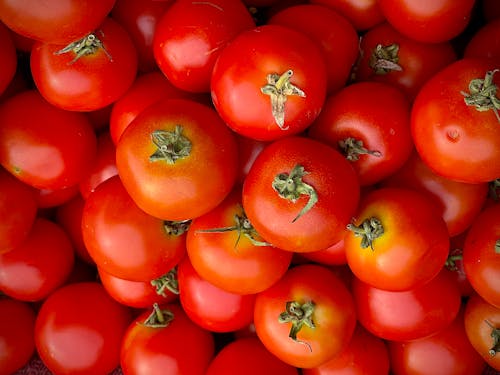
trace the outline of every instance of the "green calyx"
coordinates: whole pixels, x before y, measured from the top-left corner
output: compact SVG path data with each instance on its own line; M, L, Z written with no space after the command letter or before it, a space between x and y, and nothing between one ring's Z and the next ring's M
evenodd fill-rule
M385 46L378 44L373 50L369 62L369 66L374 70L375 74L380 75L384 75L392 71L403 71L402 67L398 64L399 62L399 44L393 44Z
M175 267L170 270L170 271L156 279L150 281L151 285L155 288L157 294L167 298L166 289L172 293L177 295L179 294L179 290L177 274L177 268Z
M149 158L150 162L164 161L169 164L173 164L178 160L189 156L192 148L192 145L190 140L182 134L183 130L182 126L176 125L174 131L160 130L155 130L151 135L151 139L153 143L157 148L153 154Z
M70 65L77 61L79 59L84 56L93 54L100 50L104 51L110 61L113 61L112 57L105 48L101 40L97 37L96 33L90 33L90 34L79 40L69 44L65 47L53 53L56 55L59 55L71 52L73 52L75 55L73 59L70 63Z
M495 252L496 254L500 254L500 239L497 239L495 243Z
M492 330L490 334L491 337L493 341L493 343L489 351L490 356L494 356L498 353L500 352L500 328L497 328L493 326L490 322L486 320L485 322Z
M356 237L361 237L361 248L366 248L370 247L374 251L373 245L373 241L383 235L384 231L383 225L380 220L374 217L372 217L363 221L359 227L353 224L348 224L347 229L353 232Z
M174 318L174 314L169 310L165 310L167 309L162 310L157 303L153 303L153 309L152 313L148 316L144 322L138 323L151 328L163 328L167 327Z
M302 304L298 302L294 301L286 301L285 311L280 314L278 318L278 323L291 323L291 327L289 332L289 336L292 340L303 343L309 346L309 349L311 349L308 343L297 340L297 335L304 325L308 327L313 329L315 328L315 324L313 320L313 314L315 309L315 305L313 301L306 302Z
M349 136L348 138L339 141L338 145L342 152L345 156L347 160L351 161L355 161L359 160L360 155L372 155L378 157L382 156L381 152L374 150L369 150L365 148L362 140L358 140Z
M494 75L499 69L486 72L484 79L479 79L481 78L471 80L469 84L469 92L462 92L465 103L469 106L474 106L477 110L482 112L485 111L492 110L500 123L500 116L498 112L500 109L500 99L498 99L496 95L497 91L497 87L493 82Z
M272 183L273 189L278 193L280 197L288 200L294 203L299 199L301 195L306 195L310 198L307 203L292 221L293 222L297 221L302 216L308 212L318 201L318 196L316 191L313 187L302 180L304 176L310 172L305 171L304 167L298 164L296 164L290 173L281 173L275 176L275 178Z
M173 221L164 221L163 224L165 230L168 235L179 236L183 234L188 230L191 223L191 220L187 219L189 220Z

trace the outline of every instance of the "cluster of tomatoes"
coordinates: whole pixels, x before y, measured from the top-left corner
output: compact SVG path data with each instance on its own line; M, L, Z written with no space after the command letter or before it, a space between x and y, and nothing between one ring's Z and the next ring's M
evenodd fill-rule
M37 359L53 374L212 374L330 375L335 374L409 374L472 375L500 369L500 95L500 2L492 0L213 0L0 1L0 374L14 374Z

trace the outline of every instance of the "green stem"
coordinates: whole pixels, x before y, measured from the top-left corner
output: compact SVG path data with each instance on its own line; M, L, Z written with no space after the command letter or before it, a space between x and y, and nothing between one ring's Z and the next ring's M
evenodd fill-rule
M167 273L156 279L150 281L151 285L156 288L156 293L161 296L166 297L165 291L167 290L174 294L179 295L179 289L177 275L177 269L178 268L174 267Z
M358 140L352 137L348 137L338 142L339 147L345 156L347 160L351 161L355 161L359 160L359 155L372 155L378 157L382 156L381 152L374 150L369 150L365 148L362 140Z
M360 226L356 226L353 224L348 224L347 229L352 231L356 237L361 237L361 248L365 248L370 247L373 251L373 241L382 236L384 229L382 224L380 220L374 217L372 217L363 221Z
M489 321L485 320L485 322L492 330L490 336L491 336L493 340L493 344L489 351L490 356L495 356L499 351L500 353L500 328L497 328L492 325Z
M307 302L302 304L296 301L286 301L285 311L280 314L278 318L278 323L291 323L291 327L289 332L289 336L292 340L306 344L311 351L311 347L308 343L297 340L297 335L304 325L308 327L313 329L315 328L315 324L313 320L313 314L315 309L315 305L313 301Z
M380 75L384 75L392 71L403 71L402 67L398 64L399 62L399 44L393 44L385 46L378 44L373 50L369 62L369 66L374 70L375 74Z
M84 56L93 54L102 49L111 62L113 61L112 57L106 49L101 41L97 36L96 33L92 33L79 40L69 44L65 47L53 53L56 55L59 55L72 52L76 55L70 63L70 65L74 63L79 59Z
M469 82L469 92L462 92L466 105L473 106L479 111L485 111L492 110L500 123L500 116L498 112L500 109L500 99L496 98L497 87L493 82L494 75L499 69L486 72L484 79L474 79Z
M191 220L183 220L181 221L165 221L163 222L164 228L166 232L168 235L179 236L183 234L188 230L191 223Z
M170 164L174 164L179 159L185 158L189 156L191 151L192 145L190 140L182 134L183 129L181 125L176 125L174 131L160 130L156 130L152 132L151 137L152 142L157 148L154 153L150 156L149 160L152 162L160 161L164 161Z
M169 310L166 309L162 310L157 303L153 303L153 309L152 313L148 316L144 322L140 323L145 326L152 328L162 328L167 327L174 318L174 314Z

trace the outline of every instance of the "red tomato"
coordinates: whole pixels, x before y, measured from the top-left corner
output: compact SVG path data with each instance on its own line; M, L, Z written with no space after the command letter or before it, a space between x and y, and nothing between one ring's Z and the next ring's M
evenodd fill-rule
M409 290L427 283L437 275L443 267L447 258L449 250L449 236L445 222L438 213L433 201L421 193L413 190L400 188L379 188L365 195L352 222L349 226L350 231L344 239L347 262L352 271L358 278L374 287L385 290L400 291Z
M481 5L482 14L488 22L500 17L500 8L499 4L497 0L482 0L480 1Z
M400 168L408 158L413 148L410 127L410 104L402 91L387 84L374 82L352 83L328 98L320 115L307 131L309 137L328 144L341 152L351 163L359 178L360 184L364 186L371 185L390 175Z
M344 241L342 238L341 240L332 245L325 249L311 252L303 253L299 254L309 260L325 265L343 265L347 264L347 261L345 253L345 248Z
M446 269L452 274L458 286L463 297L468 297L475 292L473 288L470 283L468 276L465 272L463 260L463 249L467 231L465 231L458 235L450 238L450 251L447 260L445 264Z
M359 40L357 32L352 25L346 18L327 6L308 4L302 4L288 7L274 14L267 22L267 24L276 25L281 25L302 32L318 43L318 46L323 54L326 63L327 73L327 92L330 93L336 92L344 86L350 77L352 67L358 58L359 46Z
M212 360L205 375L232 375L236 374L241 375L297 375L298 373L296 368L285 363L270 353L256 337L246 337L231 342L223 347Z
M238 146L239 154L239 174L236 182L242 185L250 169L258 154L264 149L268 142L261 141L246 137L239 134L235 133Z
M178 266L179 299L183 309L187 315L194 323L207 330L215 332L231 332L245 327L252 323L255 300L255 294L250 294L242 295L229 292L219 288L202 278L193 267L188 257L185 257Z
M237 133L259 140L273 140L301 132L309 126L319 113L325 100L327 75L325 61L317 44L304 34L284 26L272 25L264 25L239 34L222 50L213 70L211 85L211 91L213 102L222 119Z
M488 303L478 295L474 294L468 300L466 304L464 319L466 333L470 342L477 352L479 353L489 366L500 372L500 350L499 345L500 335L500 309Z
M355 212L359 199L359 184L353 168L341 154L331 147L318 141L302 137L293 136L276 141L266 147L259 155L252 166L244 183L242 202L244 211L257 232L269 243L284 250L298 252L307 252L325 249L342 239L345 233L345 227Z
M213 109L191 100L173 99L165 99L151 106L139 114L127 128L118 142L116 159L119 175L130 196L141 209L153 216L167 220L185 220L201 216L217 206L231 191L236 179L238 167L238 157L235 137Z
M0 375L10 375L15 373L28 363L35 351L34 335L35 319L36 315L32 308L29 304L13 299L2 297L0 300L0 343L2 349L0 353Z
M26 238L34 223L38 208L34 189L20 181L2 168L0 168L0 254L7 252L20 245Z
M444 374L453 375L482 375L485 368L486 363L470 343L465 330L463 309L452 322L452 323L432 336L418 340L407 342L398 342L392 341L388 343L391 362L391 370L394 375L440 375Z
M106 16L115 4L115 0L94 0L90 1L70 0L51 0L41 2L37 0L18 1L2 0L0 3L0 19L10 28L16 32L26 37L53 43L69 43L74 41L93 31L102 23Z
M217 59L221 52L232 39L242 32L254 28L255 24L251 15L240 0L213 0L209 2L184 0L177 0L168 8L159 21L154 35L153 46L154 55L159 68L175 86L190 92L210 92L210 81L213 68Z
M489 58L495 61L498 67L500 64L500 18L499 18L481 26L472 36L468 42L463 53L464 57ZM500 7L498 7L499 11L500 14Z
M58 189L41 189L37 190L37 203L39 208L44 209L52 208L63 204L70 200L79 194L79 190L78 185L70 186Z
M121 339L131 319L130 309L113 300L98 282L81 282L67 285L58 289L45 300L38 313L35 324L35 342L38 353L43 362L53 374L87 374L104 375L108 374L118 366Z
M274 285L257 295L254 314L254 322L257 334L266 348L283 361L295 367L310 368L319 366L340 353L348 344L353 334L356 323L355 307L352 296L341 280L331 271L325 267L318 265L300 265L292 268Z
M185 223L166 222L150 215L140 210L125 190L118 176L114 176L100 184L85 202L82 218L82 228L84 241L90 255L98 266L112 275L123 279L135 281L149 281L157 278L167 273L180 261L185 253Z
M168 304L161 307L155 305L153 311L146 311L137 317L129 326L122 340L120 358L121 368L125 374L146 374L151 375L158 374L181 375L204 375L207 368L214 355L214 339L211 333L198 326L190 320L180 306L173 304Z
M374 335L383 339L395 341L407 341L421 339L436 333L450 324L458 314L461 302L461 296L455 281L449 273L441 272L429 282L419 287L406 291L388 291L376 288L354 277L352 281L352 289L359 323Z
M436 173L444 177L454 180L473 183L487 182L496 179L500 174L500 116L497 111L500 107L497 96L495 82L500 82L493 63L487 60L464 58L449 65L431 78L421 89L412 108L412 133L416 149L423 161ZM490 91L490 98L486 93Z
M96 137L90 124L84 114L65 111L53 106L47 102L34 89L17 94L4 102L0 106L0 163L10 172L24 182L39 189L57 189L76 185L91 168L96 152Z
M30 60L31 71L35 85L47 101L60 108L75 111L91 111L103 108L114 102L127 91L134 81L137 71L137 53L131 39L124 28L111 18L107 18L99 27L99 29L67 45L38 42L33 47Z
M465 272L472 286L477 293L490 304L500 308L500 288L498 284L500 277L500 204L494 204L484 209L473 222L467 233L463 249L463 264Z
M389 372L389 354L385 342L367 331L360 325L358 325L347 347L341 353L322 365L314 368L302 370L303 375L387 375Z
M0 59L2 62L2 66L0 69L0 94L2 94L7 88L13 79L15 75L17 66L17 60L16 49L13 41L9 32L9 29L0 22ZM1 12L0 17L1 19Z
M403 34L415 40L428 43L437 43L450 40L460 34L468 25L475 0L437 0L433 2L417 0L379 0L378 2L382 12L388 22L397 30Z

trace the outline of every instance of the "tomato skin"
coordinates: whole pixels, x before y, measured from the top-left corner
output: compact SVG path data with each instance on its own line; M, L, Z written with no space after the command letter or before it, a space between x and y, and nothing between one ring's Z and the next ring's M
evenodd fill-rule
M431 335L446 327L457 316L461 302L461 295L453 278L447 273L441 272L429 282L419 287L406 291L395 292L375 288L355 277L352 281L352 289L359 323L370 332L378 337L388 340L397 341L408 341L423 338Z
M214 67L211 79L211 93L213 102L218 113L229 127L239 134L262 141L269 141L300 133L308 127L321 111L326 93L326 68L324 59L318 46L308 37L298 31L279 25L263 25L239 34L222 51ZM278 125L278 120L273 116L270 95L264 94L261 90L268 82L268 74L282 75L289 71L293 72L289 80L292 85L303 91L305 97L297 95L288 95L284 108L284 119L282 125Z
M411 124L413 140L417 151L424 162L436 173L442 176L453 180L472 183L488 182L500 177L500 129L497 118L492 110L480 112L473 106L466 105L463 92L469 93L468 85L472 79L484 79L487 71L492 71L495 67L491 61L482 59L463 58L449 65L435 75L422 87L413 104ZM495 75L492 82L499 82L499 77Z
M463 53L464 57L487 58L494 60L498 66L500 63L500 19L495 19L487 23L475 32L468 42Z
M257 335L268 350L283 361L295 367L308 368L319 366L339 353L346 347L353 334L356 323L355 308L351 294L340 279L331 271L324 266L307 264L293 267L274 285L257 295L254 313L254 322ZM289 336L291 323L281 323L278 318L285 310L287 301L295 301L301 304L311 302L315 304L312 318L315 328L310 328L304 324L297 334L297 342Z
M341 240L332 245L326 249L310 252L304 253L299 254L309 260L325 265L346 265L347 263L345 252L344 240L342 238Z
M203 375L214 354L214 339L211 333L194 324L186 315L180 306L176 304L165 304L160 309L170 311L174 316L173 320L165 327L154 328L142 324L151 313L151 311L146 311L137 317L129 326L124 335L121 345L120 363L124 374L151 375L157 374L186 375Z
M0 70L0 95L5 91L13 79L15 75L17 67L17 60L16 49L13 41L9 32L9 29L0 22L0 58L2 62L2 67Z
M44 100L41 95L34 90L28 90L20 93L3 102L0 108L0 121L2 125L0 129L0 162L8 171L27 184L39 189L57 189L72 186L78 183L91 167L96 153L96 137L90 124L83 114L65 111L53 106Z
M0 354L0 375L8 375L16 373L16 371L21 369L30 359L35 351L34 334L35 320L36 314L30 305L24 302L14 299L3 297L0 300L0 340L2 347L2 351Z
M41 189L37 190L37 204L40 209L49 209L61 205L75 197L79 192L78 185L74 185L58 189Z
M46 100L55 106L72 111L91 111L103 108L111 104L124 94L132 84L136 76L137 70L137 52L126 30L111 18L106 18L93 35L102 43L103 47L97 48L95 52L80 57L75 60L77 54L71 50L66 53L59 53L66 45L39 42L34 45L31 53L30 62L31 71L35 85Z
M119 175L131 197L141 209L153 216L167 220L185 220L201 216L217 206L231 191L236 180L238 167L238 153L234 136L213 109L191 100L179 99L166 99L147 108L128 126L117 145L116 158ZM191 141L191 151L188 156L177 159L175 163L169 164L164 160L150 161L150 156L159 149L150 138L155 130L174 131L177 126L182 126L182 135ZM169 195L169 199L163 198Z

